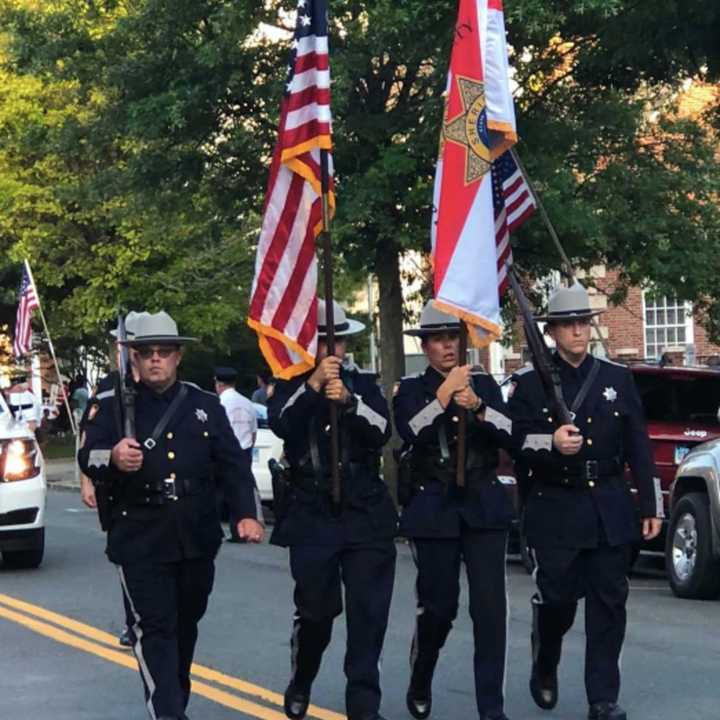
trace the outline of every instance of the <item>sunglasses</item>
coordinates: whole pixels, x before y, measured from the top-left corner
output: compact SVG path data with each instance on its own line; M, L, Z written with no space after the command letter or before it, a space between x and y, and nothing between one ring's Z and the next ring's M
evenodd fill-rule
M161 346L159 347L144 346L133 348L138 355L143 359L149 359L156 354L162 359L166 359L178 350L178 346Z

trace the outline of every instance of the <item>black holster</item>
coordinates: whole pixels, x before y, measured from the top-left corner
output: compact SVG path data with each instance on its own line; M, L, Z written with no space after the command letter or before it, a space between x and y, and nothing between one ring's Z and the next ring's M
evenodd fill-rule
M277 520L282 519L287 513L290 497L291 484L290 473L290 469L273 458L269 460L268 465L271 475L272 488L273 492L273 511Z
M95 485L95 495L96 499L98 516L102 531L108 532L111 528L112 522L113 490L113 483L104 482Z

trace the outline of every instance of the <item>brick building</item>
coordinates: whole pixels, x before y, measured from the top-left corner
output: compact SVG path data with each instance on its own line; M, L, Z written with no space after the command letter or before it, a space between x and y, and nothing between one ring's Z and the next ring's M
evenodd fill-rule
M656 297L638 287L631 288L624 302L617 306L609 305L608 300L618 282L617 272L607 270L602 265L592 270L592 282L596 287L589 289L592 307L606 311L597 318L597 328L594 333L593 352L600 356L608 355L613 360L633 362L642 360L657 362L664 356L666 361L676 365L699 365L720 363L720 347L710 342L705 331L694 316L691 303L681 302L671 297ZM481 354L481 361L498 377L506 376L528 360L521 325L515 328L514 337L521 340L508 348L497 344ZM605 343L598 342L597 329L602 337Z

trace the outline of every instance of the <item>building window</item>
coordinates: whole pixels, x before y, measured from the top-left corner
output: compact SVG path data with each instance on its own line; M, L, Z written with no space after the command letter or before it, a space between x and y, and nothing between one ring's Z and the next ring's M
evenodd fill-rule
M684 349L694 341L693 334L692 307L690 303L679 301L676 297L656 296L646 292L644 296L645 343L645 357L653 359L659 359L663 352L671 348L680 347Z

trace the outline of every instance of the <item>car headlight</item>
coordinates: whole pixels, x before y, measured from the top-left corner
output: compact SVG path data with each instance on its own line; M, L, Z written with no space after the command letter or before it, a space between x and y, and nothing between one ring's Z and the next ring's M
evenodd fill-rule
M2 479L6 482L20 481L31 478L38 474L39 470L37 463L37 448L32 440L16 439L2 443Z

